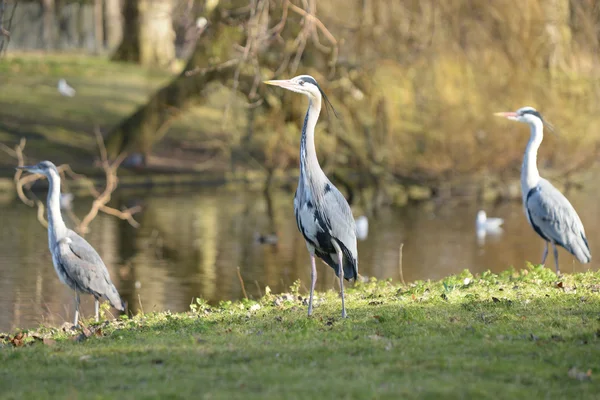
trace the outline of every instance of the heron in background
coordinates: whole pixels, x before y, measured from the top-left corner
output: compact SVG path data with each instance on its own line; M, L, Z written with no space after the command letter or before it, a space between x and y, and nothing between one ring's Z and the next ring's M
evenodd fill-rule
M577 213L565 196L548 181L540 177L537 167L537 151L543 140L543 128L545 124L552 130L552 126L546 122L538 111L531 107L523 107L514 112L502 112L494 114L508 119L529 124L531 129L530 139L527 145L521 170L521 180L522 196L525 213L528 221L537 234L541 236L546 243L542 258L543 265L548 254L548 243L552 244L555 260L557 274L560 274L556 244L561 246L575 256L580 263L588 263L592 260L583 225Z
M319 257L333 269L339 278L342 302L342 319L347 316L345 305L343 279L358 279L358 255L355 223L350 206L339 190L332 184L320 167L316 153L314 139L315 128L321 108L323 97L328 103L328 99L313 77L306 75L301 75L289 80L272 80L265 83L306 95L310 101L303 125L300 146L300 176L294 200L294 207L297 225L305 240L311 259L311 283L308 316L312 315L313 307L313 295L317 277L315 256Z
M55 165L49 161L43 161L36 165L32 166L16 167L32 173L43 174L49 180L49 189L47 198L48 218L48 230L49 246L55 270L61 282L65 284L75 291L76 303L74 325L78 325L79 315L80 293L85 293L95 296L95 314L96 322L99 322L99 299L103 298L109 301L112 306L121 311L125 311L125 305L111 280L107 269L99 255L88 242L72 230L67 228L62 217L60 207L60 175Z

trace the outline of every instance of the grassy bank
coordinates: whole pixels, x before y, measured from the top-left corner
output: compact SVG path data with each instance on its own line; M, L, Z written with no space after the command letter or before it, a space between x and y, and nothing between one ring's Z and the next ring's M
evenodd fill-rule
M12 148L23 137L27 138L25 154L33 160L50 159L60 164L68 163L85 173L101 173L100 168L92 168L92 161L97 157L98 151L93 131L97 125L105 134L145 102L152 93L170 80L174 74L166 71L148 69L135 65L111 62L107 58L72 54L22 53L8 53L0 64L0 142ZM192 107L170 127L168 136L157 148L151 164L161 171L181 171L198 172L217 169L213 163L204 161L222 150L221 133L225 136L241 120L237 115L225 126L222 120L222 112L224 105L231 101L230 96L217 86L206 89L207 103L206 107ZM77 91L75 98L64 97L59 94L57 85L59 78L65 78ZM0 175L10 177L15 160L11 157L0 157Z
M47 398L51 397L100 398L400 398L595 398L600 388L598 361L600 357L600 273L575 274L558 278L548 269L533 267L525 271L471 276L468 272L437 282L419 282L409 285L395 285L389 282L362 283L347 291L348 320L340 319L340 302L336 292L319 293L314 318L306 318L305 294L294 289L283 295L268 294L258 301L246 301L211 307L198 301L190 312L180 314L162 313L139 315L105 324L87 339L79 333L74 337L58 329L42 328L17 340L12 336L5 337L0 354L0 390L3 398Z

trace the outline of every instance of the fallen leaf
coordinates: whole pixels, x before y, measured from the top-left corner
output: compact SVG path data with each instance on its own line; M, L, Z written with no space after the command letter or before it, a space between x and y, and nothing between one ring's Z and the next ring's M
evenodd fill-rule
M444 293L442 293L440 297L444 300L446 300L447 302L448 298L447 295Z
M557 288L563 288L563 282L561 281L562 282L558 282L556 285Z
M493 302L496 303L500 301L498 298L494 297L492 297Z
M24 344L24 340L26 336L26 334L24 334L21 332L20 332L14 336L10 341L15 347L22 347Z

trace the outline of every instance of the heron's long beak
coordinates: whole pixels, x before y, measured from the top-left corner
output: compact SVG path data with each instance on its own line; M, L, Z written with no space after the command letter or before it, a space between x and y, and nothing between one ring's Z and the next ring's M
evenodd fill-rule
M494 113L495 116L506 117L504 118L516 117L517 115L517 113L515 112L498 112Z
M278 86L284 88L289 89L294 86L296 86L294 82L290 80L269 80L263 82L268 85Z
M36 168L35 166L17 166L16 169L19 170L23 170L32 173L39 173Z

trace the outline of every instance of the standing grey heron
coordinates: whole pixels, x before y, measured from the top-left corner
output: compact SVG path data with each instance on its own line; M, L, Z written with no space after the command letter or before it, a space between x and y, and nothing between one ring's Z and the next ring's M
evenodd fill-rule
M347 317L345 305L343 279L358 279L358 255L355 223L350 206L339 190L332 184L320 167L316 153L314 139L315 128L320 112L323 98L329 101L313 77L306 75L301 75L289 80L277 80L265 81L266 84L278 86L308 96L309 103L303 126L300 144L300 176L294 199L294 207L297 225L305 240L311 259L311 283L308 316L313 312L313 295L317 277L315 255L319 257L333 269L339 278L342 302L342 318Z
M521 170L521 180L522 196L525 213L528 221L537 234L543 238L546 243L542 258L543 265L548 254L548 243L552 244L555 260L557 274L560 274L556 244L561 246L575 256L580 263L587 263L591 261L591 256L583 225L577 213L565 196L548 181L540 177L537 167L537 151L543 140L543 126L548 124L537 110L531 107L523 107L514 112L502 112L494 114L511 120L528 123L531 129L530 139L527 145Z
M79 313L80 293L85 293L95 296L95 316L97 323L99 319L99 298L106 298L113 307L121 311L125 311L125 305L111 280L107 269L99 255L88 242L72 230L67 228L62 217L60 207L60 175L55 165L49 161L43 161L33 166L16 167L32 173L44 174L49 182L49 189L47 198L48 218L48 230L49 246L55 270L61 282L65 284L75 291L76 303L74 325L78 326Z

